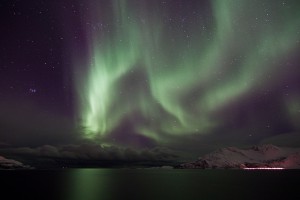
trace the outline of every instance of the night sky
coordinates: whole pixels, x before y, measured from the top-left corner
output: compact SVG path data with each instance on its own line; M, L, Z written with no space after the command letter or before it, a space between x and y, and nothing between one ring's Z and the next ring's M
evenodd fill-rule
M59 145L80 144L90 142L109 147L130 147L139 149L161 147L196 154L227 146L243 146L264 143L271 143L288 146L300 146L300 4L298 0L117 0L67 0L57 1L35 0L1 0L0 8L0 147L8 148L23 147L37 148L44 145Z

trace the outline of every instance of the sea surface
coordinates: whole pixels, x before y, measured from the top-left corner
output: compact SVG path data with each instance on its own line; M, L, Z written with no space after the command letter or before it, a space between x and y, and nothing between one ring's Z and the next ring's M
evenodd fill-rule
M194 170L172 169L67 169L65 170L38 170L0 171L0 199L21 199L44 200L48 199L55 200L88 200L125 199L137 199L141 200L148 199L160 199L167 200L180 199L184 200L191 199L201 199L205 200L214 199L249 199L253 200L262 199L300 199L300 170L259 171L253 170L248 171L244 170ZM4 198L6 194L8 197Z

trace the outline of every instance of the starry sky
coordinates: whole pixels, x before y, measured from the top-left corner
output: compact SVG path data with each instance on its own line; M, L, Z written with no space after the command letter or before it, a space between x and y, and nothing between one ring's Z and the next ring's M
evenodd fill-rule
M0 146L29 147L75 143L79 141L91 141L107 146L146 148L161 146L183 151L199 153L225 146L239 146L270 142L287 146L300 146L300 3L296 0L134 0L84 0L54 1L38 0L34 1L4 0L0 4L0 110Z

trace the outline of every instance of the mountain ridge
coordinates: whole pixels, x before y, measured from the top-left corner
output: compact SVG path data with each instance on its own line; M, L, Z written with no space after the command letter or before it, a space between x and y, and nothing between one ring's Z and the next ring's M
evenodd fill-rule
M254 146L246 149L242 149L235 147L230 147L222 148L198 158L197 160L192 162L181 164L179 168L196 169L233 169L256 168L275 168L296 169L300 169L300 148L278 147L269 143L264 145Z

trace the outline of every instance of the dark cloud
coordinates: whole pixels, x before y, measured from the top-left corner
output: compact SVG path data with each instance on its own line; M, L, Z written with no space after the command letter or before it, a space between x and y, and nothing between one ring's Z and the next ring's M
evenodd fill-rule
M0 147L6 147L11 146L9 144L2 142L0 142Z
M109 165L113 165L117 162L121 164L131 163L133 165L139 162L173 162L179 157L178 153L174 151L167 148L161 147L157 147L149 149L142 149L140 150L132 148L122 148L114 146L103 146L96 144L71 144L67 145L55 146L49 145L45 145L35 148L26 147L18 148L11 148L1 149L0 151L2 154L9 155L12 157L21 158L22 161L26 163L27 160L30 164L34 166L34 164L41 165L33 162L48 162L44 164L51 162L56 162L57 165L65 165L59 163L66 163L70 164L75 163L80 167L88 166L91 165L96 166Z

